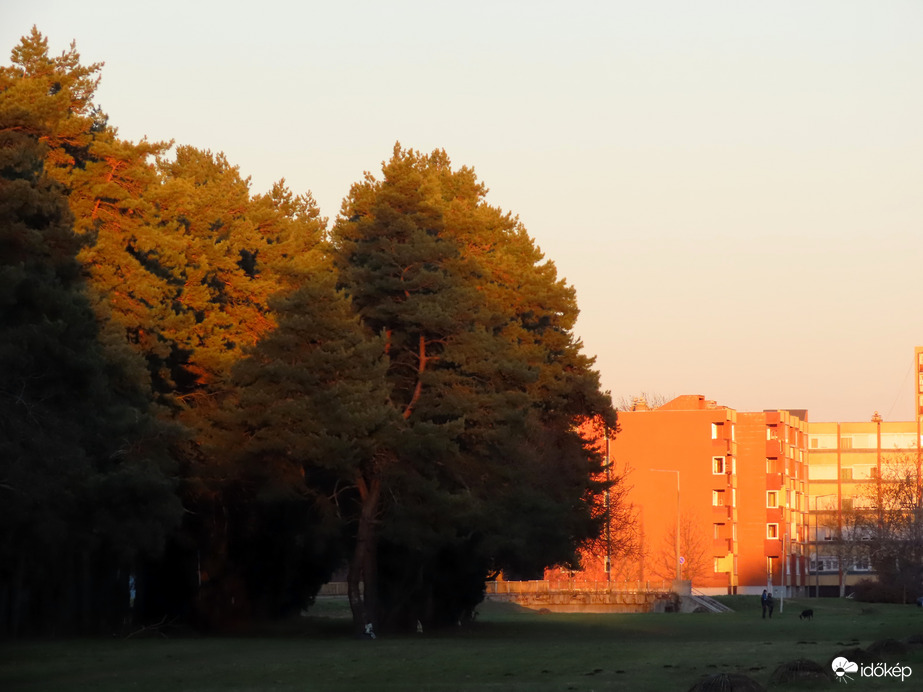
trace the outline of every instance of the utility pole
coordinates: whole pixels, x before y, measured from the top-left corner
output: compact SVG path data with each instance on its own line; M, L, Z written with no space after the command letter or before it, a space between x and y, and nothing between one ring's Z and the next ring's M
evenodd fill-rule
M611 472L610 443L610 439L608 425L605 428L605 460L606 480L605 501L606 523L606 552L604 565L605 577L608 586L611 580L611 515L610 494Z

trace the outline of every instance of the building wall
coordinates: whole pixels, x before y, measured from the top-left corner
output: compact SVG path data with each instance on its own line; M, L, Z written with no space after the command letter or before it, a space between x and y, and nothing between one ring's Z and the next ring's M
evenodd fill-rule
M683 579L692 579L693 587L708 593L760 593L766 585L791 587L789 593L832 595L847 592L856 581L874 576L861 549L840 547L836 536L849 533L851 511L872 511L876 489L881 487L882 471L892 457L915 458L919 477L923 468L923 346L914 349L915 417L911 422L883 421L877 413L867 422L809 422L806 410L738 412L697 395L683 395L651 411L642 401L634 410L619 412L619 433L608 442L609 456L619 473L627 472L631 501L638 512L641 553L637 558L620 560L606 571L604 555L587 554L584 560L586 569L578 578L660 585L671 582L675 576L677 501L679 508ZM560 571L551 570L548 578L561 578Z
M848 551L837 547L837 531L849 533L851 511L872 511L884 468L894 459L899 457L920 463L920 421L900 422L873 420L867 422L819 422L809 424L809 478L811 519L809 536L810 586L830 595L847 591L856 581L873 576L867 559L860 550Z
M671 583L676 575L676 553L677 515L680 523L680 578L692 581L693 587L707 593L760 593L766 585L804 587L806 575L804 513L806 487L805 456L807 441L805 416L783 411L740 413L697 395L684 395L652 411L643 405L636 410L619 412L619 432L609 443L609 454L616 467L629 473L630 500L638 510L641 555L613 566L613 581L632 581L657 587ZM605 579L604 556L585 555L583 573L574 577L594 581ZM552 580L566 576L552 569L546 576Z
M675 578L677 505L679 499L681 577L691 579L697 587L728 592L736 583L730 546L734 531L736 493L734 423L736 413L698 396L684 396L658 409L619 412L619 432L611 442L610 452L615 461L630 472L631 500L639 510L642 556L632 562L626 573L642 582L669 583Z

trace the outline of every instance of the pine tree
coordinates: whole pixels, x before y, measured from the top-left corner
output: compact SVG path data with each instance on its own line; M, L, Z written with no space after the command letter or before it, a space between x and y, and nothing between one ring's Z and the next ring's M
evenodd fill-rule
M15 634L28 624L33 631L85 628L120 620L126 608L113 599L113 593L127 593L128 574L140 556L155 554L162 546L165 534L178 518L178 505L161 467L166 461L157 426L146 415L146 399L138 389L118 391L111 384L122 379L119 368L105 358L76 257L79 247L64 187L46 173L48 120L44 100L29 101L35 85L25 85L14 71L3 70L0 86L0 497L0 588L9 595L0 611L0 630Z
M486 190L468 167L454 172L444 151L425 156L397 146L379 181L370 176L353 187L332 233L334 256L345 289L353 299L367 330L384 335L393 408L405 426L394 451L395 459L379 475L389 498L377 527L383 624L405 629L418 620L434 624L453 623L480 600L486 574L502 568L533 572L550 563L574 561L576 548L599 531L599 510L594 497L601 486L592 479L601 461L576 432L576 422L601 413L614 423L614 414L580 342L571 334L577 308L573 290L557 279L554 266L543 258L517 220L484 202Z
M249 540L256 550L265 552L268 533L274 537L273 575L253 571L249 574L250 592L278 599L284 594L298 593L304 606L344 557L344 537L357 529L364 502L378 483L375 470L393 423L385 380L381 340L364 331L349 300L336 289L336 276L328 261L315 251L298 271L298 287L271 300L278 327L267 334L233 370L237 397L227 411L225 449L236 449L233 459L236 494L247 507L243 516L265 531L249 526ZM352 598L358 623L369 622L364 603ZM268 525L271 516L299 516L298 523Z

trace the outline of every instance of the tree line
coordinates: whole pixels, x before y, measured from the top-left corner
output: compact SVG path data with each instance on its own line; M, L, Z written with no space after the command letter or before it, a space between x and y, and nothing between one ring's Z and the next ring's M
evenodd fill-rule
M259 195L224 155L170 142L125 141L94 100L102 65L83 65L74 45L56 57L35 27L12 51L11 64L0 68L0 634L102 632L170 617L207 629L229 629L255 618L279 617L309 605L324 582L344 573L356 629L398 630L453 624L471 614L491 576L537 577L546 565L575 565L580 547L597 537L604 521L602 456L580 432L580 423L615 428L615 412L574 330L577 298L515 216L485 202L486 189L470 167L454 168L445 152L422 153L396 145L379 176L368 174L352 186L335 221L327 222L309 193L297 195L281 181Z

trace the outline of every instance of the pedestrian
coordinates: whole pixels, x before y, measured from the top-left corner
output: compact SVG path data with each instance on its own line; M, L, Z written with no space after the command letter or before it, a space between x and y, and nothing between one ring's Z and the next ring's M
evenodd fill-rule
M768 611L769 617L772 620L772 616L774 607L774 599L772 593L768 593L766 603Z
M761 598L762 618L765 619L767 611L768 603L768 596L766 588L762 592Z

